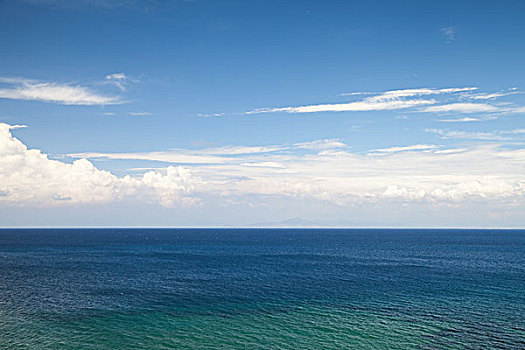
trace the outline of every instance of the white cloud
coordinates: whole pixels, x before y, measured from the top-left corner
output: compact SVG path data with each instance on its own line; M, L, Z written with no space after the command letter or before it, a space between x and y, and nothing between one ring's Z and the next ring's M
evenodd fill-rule
M104 105L119 104L124 102L119 97L102 95L87 88L82 86L52 82L42 82L34 80L17 78L0 78L0 98L14 99L19 100L29 100L68 105Z
M472 132L456 130L430 129L426 129L426 132L437 134L439 136L444 139L464 139L491 140L512 140L516 138L511 135L520 135L525 133L525 129L504 130L500 130L491 132Z
M349 93L342 93L337 95L340 96L351 96L368 95L374 95L377 93L371 92L351 92Z
M476 87L466 87L464 88L452 88L436 89L428 88L408 89L394 90L383 92L356 102L329 104L318 104L293 107L267 108L261 108L246 112L244 114L249 114L272 113L276 112L297 113L332 112L355 111L369 111L392 110L407 109L436 103L437 101L433 99L418 99L413 97L434 95L451 94L476 90Z
M436 103L434 100L401 100L381 101L366 99L364 101L358 102L345 103L331 104L311 105L295 107L271 108L263 108L250 111L245 113L248 114L271 113L276 112L299 113L330 112L359 111L367 111L390 110L404 109L424 105Z
M126 75L123 73L114 73L106 75L105 79L110 80L120 81L124 81L128 79Z
M106 82L117 87L122 91L126 90L126 86L131 82L133 83L137 83L138 81L137 79L133 79L123 73L110 73L112 74L107 74L105 77Z
M0 202L15 205L41 205L45 206L111 202L129 197L155 201L164 206L172 206L177 203L186 204L194 204L198 201L189 195L194 187L189 171L182 167L169 167L161 173L157 171L150 171L139 177L118 177L107 171L97 169L91 162L85 159L78 159L71 164L49 159L47 155L36 149L29 149L21 142L12 136L11 130L18 127L0 123L0 190L4 195L0 196Z
M257 167L276 168L284 168L284 165L280 163L274 162L259 162L255 163L242 163L241 166L253 167Z
M152 116L153 114L154 113L146 112L129 112L128 114L132 116Z
M488 93L468 94L463 95L463 97L470 99L477 100L490 100L505 96L515 94L520 92L515 92L511 92L503 93L504 92Z
M375 101L391 100L406 97L410 97L426 95L453 94L452 93L472 91L477 90L477 87L466 87L464 88L454 88L434 89L430 88L408 89L402 89L387 91L383 93L368 99Z
M338 205L348 205L368 203L379 203L386 200L439 203L452 203L468 201L516 201L524 203L523 196L525 192L525 152L521 150L511 150L499 149L497 145L479 145L466 149L452 149L444 150L436 148L432 145L417 145L390 149L382 154L375 154L364 156L345 151L312 153L307 155L269 155L263 158L267 162L278 162L279 168L256 167L245 169L233 163L213 166L204 166L191 169L195 176L206 178L208 191L221 193L225 196L236 197L247 195L280 196L326 201Z
M525 107L515 107L517 108L512 108L509 112L513 113L524 114L525 114Z
M452 103L444 105L434 106L427 107L421 110L422 112L445 113L478 113L495 112L499 111L499 108L488 104L478 103Z
M199 117L208 117L206 118L213 117L218 117L223 116L226 114L224 113L216 113L206 114L200 113L196 115Z
M233 156L257 154L267 153L280 151L288 149L288 146L222 146L224 147L210 148L193 151L182 149L174 149L166 151L127 153L103 153L89 152L70 154L68 156L75 158L108 159L148 160L171 163L184 164L221 164L229 162L229 156Z
M405 146L397 147L393 147L381 149L376 149L369 151L372 153L390 153L406 151L417 151L435 149L439 147L435 145L418 144L416 145Z
M443 122L472 122L489 120L495 118L479 118L467 117L463 117L465 118L446 119L440 119L436 121Z
M199 150L177 150L161 152L112 154L84 154L85 157L106 157L112 159L160 160L169 164L165 169L145 170L143 175L118 177L107 171L97 169L88 159L78 159L71 164L50 159L39 150L31 150L11 135L11 127L0 123L0 202L12 205L52 205L59 206L127 200L154 201L164 206L205 204L208 198L215 197L225 205L231 201L243 201L252 206L265 205L268 198L290 198L341 206L361 205L365 203L380 204L390 201L397 203L413 202L446 205L463 202L485 202L491 205L525 205L525 149L506 148L494 143L471 144L460 149L445 149L435 145L412 145L372 150L367 154L351 153L348 147L322 148L298 148L294 145L249 147L233 146ZM524 128L497 132L501 136L519 136L525 134ZM189 161L191 166L179 166ZM442 134L449 137L459 134ZM312 145L323 143L312 141Z
M373 95L357 101L325 104L311 104L300 106L292 106L272 108L257 108L241 114L252 115L270 113L288 113L292 114L303 113L336 112L356 112L402 110L409 112L418 112L444 114L459 113L463 114L478 113L487 115L502 114L517 114L525 112L525 107L516 105L512 102L504 102L495 103L491 101L504 96L522 93L513 88L502 92L485 93L473 93L479 89L475 87L462 87L458 88L418 88L391 90L379 93L363 92L344 93L339 96ZM212 113L210 114L197 114L201 117L222 117L226 113ZM478 121L473 119L469 120L465 119L454 119L449 121ZM401 116L397 119L408 119L408 116ZM487 120L491 118L485 117L479 120Z
M275 146L227 146L212 148L208 148L197 151L198 154L213 155L220 155L224 156L231 155L237 155L250 154L265 153L274 152L288 149L289 147L285 146L277 145L279 146L273 145ZM184 152L184 150L180 150Z
M324 139L320 140L314 140L316 141L298 143L294 144L294 147L297 148L313 150L319 150L326 149L339 148L346 147L346 144L337 139Z
M267 196L310 198L314 200L325 201L338 205L352 205L356 203L374 203L383 199L437 203L449 203L472 200L515 200L524 193L525 155L524 150L505 150L496 145L483 144L459 149L443 149L438 146L421 144L373 150L365 156L348 152L343 149L308 150L306 154L293 152L294 148L285 148L287 152L246 153L241 156L223 154L216 163L196 163L191 168L192 175L199 180L201 192L232 199L247 196L262 196L254 203L262 203ZM193 151L178 150L194 157L199 156ZM133 159L133 154L128 154L126 159ZM135 158L144 159L142 153ZM207 154L211 151L201 150Z
M79 158L102 159L108 159L112 160L117 159L126 160L124 159L133 160L143 160L182 164L218 164L227 162L227 159L219 156L206 154L198 154L182 150L169 150L171 151L148 152L126 153L106 153L88 152L69 154L70 157Z
M500 133L509 134L525 134L525 129L514 129L512 130L504 131L500 131Z

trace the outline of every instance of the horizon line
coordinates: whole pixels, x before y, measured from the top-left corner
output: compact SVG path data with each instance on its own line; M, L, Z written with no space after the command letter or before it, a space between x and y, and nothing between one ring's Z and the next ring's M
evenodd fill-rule
M422 229L429 230L505 230L525 230L525 226L509 227L473 227L461 226L439 227L417 227L395 226L356 226L352 227L342 226L307 226L303 227L295 226L17 226L11 227L0 227L0 230L31 229L241 229L245 230L252 229L308 229L312 230L321 229L346 230L359 229L386 229L393 230L397 229L414 230L418 230Z

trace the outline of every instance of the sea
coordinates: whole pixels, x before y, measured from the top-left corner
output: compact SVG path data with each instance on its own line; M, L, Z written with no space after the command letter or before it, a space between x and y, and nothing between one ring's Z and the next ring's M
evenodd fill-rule
M330 229L0 229L0 349L525 349L525 230Z

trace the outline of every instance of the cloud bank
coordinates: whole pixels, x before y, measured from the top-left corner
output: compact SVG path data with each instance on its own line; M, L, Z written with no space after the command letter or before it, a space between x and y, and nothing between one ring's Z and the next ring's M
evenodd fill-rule
M425 203L433 205L454 205L458 203L486 203L496 206L525 206L525 149L505 147L497 142L470 144L461 148L446 148L436 145L404 145L368 151L364 154L351 152L349 147L340 141L331 139L285 145L261 146L229 146L196 150L177 149L172 151L133 153L88 153L75 155L78 159L71 163L53 160L37 149L29 149L11 133L14 126L0 123L0 203L18 206L23 205L58 206L133 200L146 201L166 207L205 205L209 198L220 198L222 203L245 200L252 206L264 205L269 198L285 198L313 203L347 206L391 202L401 205L405 203ZM162 162L160 169L141 170L142 174L119 177L107 171L98 169L86 158L101 159L130 159ZM524 130L518 129L498 134L503 135L522 135ZM138 174L135 168L129 174Z

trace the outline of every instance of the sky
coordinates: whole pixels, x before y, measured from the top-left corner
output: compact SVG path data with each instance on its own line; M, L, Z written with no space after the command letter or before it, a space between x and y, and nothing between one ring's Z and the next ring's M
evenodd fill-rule
M0 0L0 227L42 226L47 227L105 226L236 227L273 226L291 219L314 226L345 227L525 227L525 1L345 1L113 0Z

